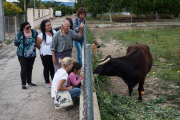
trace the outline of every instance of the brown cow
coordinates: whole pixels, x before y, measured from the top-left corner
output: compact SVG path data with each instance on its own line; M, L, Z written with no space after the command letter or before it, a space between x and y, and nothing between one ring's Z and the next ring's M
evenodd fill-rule
M111 56L110 55L105 58L102 63L100 63L98 67L95 69L93 73L95 74L111 76L117 76L122 78L124 82L128 85L129 92L129 96L131 96L133 89L134 86L138 84L139 84L138 90L139 94L139 96L138 100L141 101L142 101L141 92L144 91L143 85L144 85L145 78L152 66L153 61L151 53L149 47L146 45L136 43L136 44L129 47L128 47L127 51L126 56L115 58L111 58Z

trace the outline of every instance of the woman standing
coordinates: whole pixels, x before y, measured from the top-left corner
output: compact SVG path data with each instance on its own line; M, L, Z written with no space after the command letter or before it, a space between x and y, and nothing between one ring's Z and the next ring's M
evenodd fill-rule
M79 33L79 27L81 24L82 23L86 24L85 23L86 20L85 19L87 12L85 8L84 7L80 7L77 11L76 16L77 14L77 17L73 19L73 27L76 33ZM82 65L82 50L84 41L84 37L82 36L81 40L75 41L77 40L73 41L73 42L77 50L77 58L78 62Z
M52 29L50 21L47 19L46 19L41 22L40 27L41 33L38 35L37 40L37 47L40 48L40 55L42 62L42 63L44 67L43 73L45 81L45 86L50 88L51 86L49 76L49 72L52 80L53 80L54 74L54 69L52 59L52 54L50 48L52 42L52 38L53 36L56 32L56 31Z
M36 86L36 85L32 83L32 71L34 62L36 55L36 39L38 34L36 30L31 29L29 22L23 22L20 27L20 31L15 37L14 45L17 46L17 53L18 59L20 63L21 67L21 73L22 89L28 89L26 88L26 84L27 82L29 86Z

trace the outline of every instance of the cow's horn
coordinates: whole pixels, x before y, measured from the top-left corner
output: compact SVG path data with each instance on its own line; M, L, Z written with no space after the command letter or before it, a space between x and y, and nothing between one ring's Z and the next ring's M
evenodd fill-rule
M108 59L97 65L102 65L108 62L108 60L109 62L111 58L108 58Z
M103 61L105 58L102 59L96 61L100 62Z

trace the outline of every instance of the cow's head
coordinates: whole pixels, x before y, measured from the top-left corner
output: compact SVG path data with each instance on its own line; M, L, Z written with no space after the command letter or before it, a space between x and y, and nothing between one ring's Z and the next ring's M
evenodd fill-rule
M103 61L97 65L99 66L92 72L95 74L103 75L107 75L111 73L113 69L113 66L114 68L112 61L113 63L113 61L110 55L109 55L105 58L98 61Z

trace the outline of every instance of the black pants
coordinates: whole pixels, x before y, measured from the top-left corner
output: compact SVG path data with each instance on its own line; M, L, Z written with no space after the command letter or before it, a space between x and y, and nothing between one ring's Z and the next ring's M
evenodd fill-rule
M41 55L40 58L41 56L42 63L44 67L43 73L45 81L45 83L50 83L49 74L50 73L51 78L53 81L54 73L54 68L52 60L52 55L44 55L46 56Z
M35 59L36 58L31 59L27 59L19 57L18 56L19 63L20 61L21 69L20 75L21 77L22 85L26 85L26 83L31 83L32 79L32 72L33 66Z

